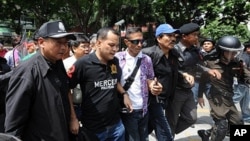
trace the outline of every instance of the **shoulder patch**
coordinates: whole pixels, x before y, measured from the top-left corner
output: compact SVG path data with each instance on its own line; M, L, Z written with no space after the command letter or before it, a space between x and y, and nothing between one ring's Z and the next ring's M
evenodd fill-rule
M75 71L75 66L73 64L69 69L67 73L68 77L71 78L72 78L72 75Z
M110 66L111 70L111 74L116 74L117 73L117 69L116 65L113 64Z

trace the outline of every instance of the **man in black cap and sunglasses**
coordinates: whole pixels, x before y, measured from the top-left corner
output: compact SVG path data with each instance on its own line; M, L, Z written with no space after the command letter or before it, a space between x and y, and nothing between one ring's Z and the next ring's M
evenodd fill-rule
M43 24L38 31L37 36L37 42L40 49L37 53L28 60L20 63L14 70L9 82L9 85L6 97L6 111L5 132L15 136L25 141L39 141L43 140L64 141L69 141L69 133L70 109L70 105L68 97L69 89L68 83L69 83L67 75L62 61L62 57L68 47L67 44L69 39L75 39L74 35L70 33L67 33L62 22L60 21L51 21Z

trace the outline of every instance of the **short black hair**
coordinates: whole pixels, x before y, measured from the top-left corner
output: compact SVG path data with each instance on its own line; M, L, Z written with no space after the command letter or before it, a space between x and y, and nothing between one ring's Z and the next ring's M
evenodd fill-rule
M76 38L76 40L69 40L68 43L68 47L70 47L72 52L74 53L72 46L73 47L77 47L82 43L90 43L90 40L85 34L81 33L78 33L74 34Z
M245 48L249 48L250 46L250 41L246 42L243 44L245 47Z
M126 31L126 33L125 37L128 39L130 35L130 34L139 32L143 32L142 31L140 27L128 27Z
M120 34L118 33L119 32L110 27L104 27L100 29L99 29L97 33L97 40L100 40L107 39L108 32L112 32L114 34L118 36L120 36Z
M215 40L211 38L204 38L206 39L202 40L201 45L205 44L203 43L207 41L212 43L214 47L215 45Z

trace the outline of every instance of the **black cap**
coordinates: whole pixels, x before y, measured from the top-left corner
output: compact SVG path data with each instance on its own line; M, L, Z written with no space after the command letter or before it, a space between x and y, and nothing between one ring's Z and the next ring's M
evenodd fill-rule
M37 38L40 37L44 37L57 38L61 38L65 37L69 39L73 39L74 40L75 38L74 33L70 33L66 32L64 25L62 22L63 21L49 21L51 22L47 22L42 25L39 29L37 33Z
M189 34L196 31L199 31L200 28L198 24L194 23L190 23L182 25L179 29L180 29L181 34Z
M39 37L38 32L38 30L36 30L33 32L32 39L36 41L37 41Z

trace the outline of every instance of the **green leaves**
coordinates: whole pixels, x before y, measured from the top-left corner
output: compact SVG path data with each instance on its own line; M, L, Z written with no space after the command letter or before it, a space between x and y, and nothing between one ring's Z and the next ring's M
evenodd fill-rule
M183 24L189 22L197 16L197 10L199 12L198 16L204 18L205 24L201 29L202 36L212 36L217 38L225 34L230 34L238 36L243 40L249 40L249 32L246 27L246 23L250 18L250 2L235 0L189 0L41 0L37 1L31 0L2 0L0 7L1 12L0 13L2 20L12 20L12 21L20 19L23 13L26 17L35 19L35 22L38 28L43 23L51 19L61 19L65 24L67 29L76 29L81 32L88 32L92 33L97 31L101 26L113 26L115 22L124 19L126 24L133 24L138 26L145 25L149 22L152 23L168 23L177 28ZM12 22L14 28L16 29L21 28L16 23Z

